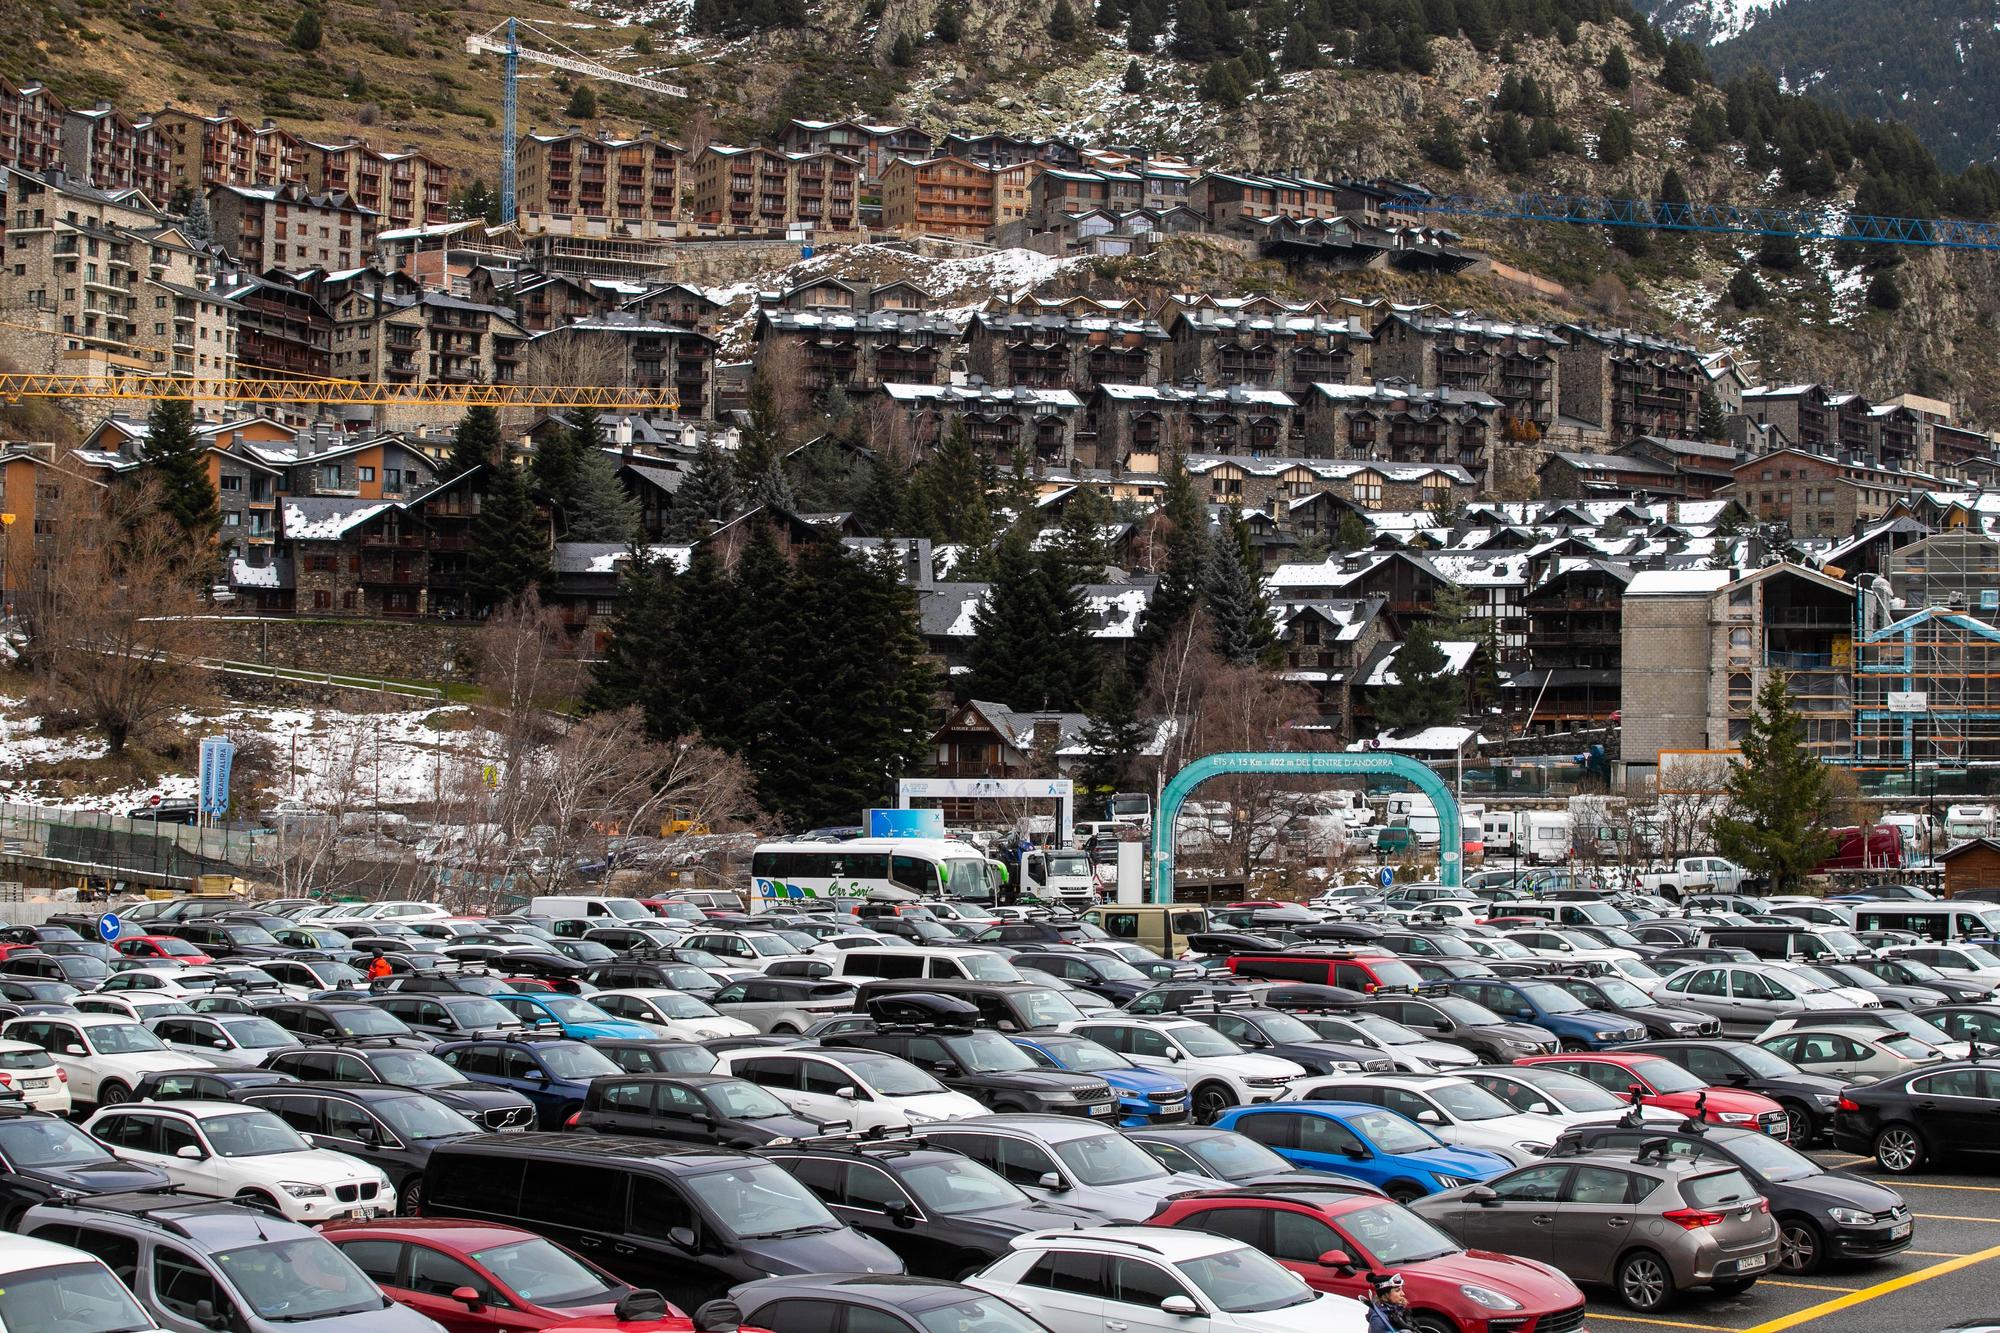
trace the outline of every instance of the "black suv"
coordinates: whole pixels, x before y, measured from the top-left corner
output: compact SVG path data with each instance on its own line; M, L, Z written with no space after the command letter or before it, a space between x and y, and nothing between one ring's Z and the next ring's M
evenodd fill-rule
M1045 1068L998 1031L968 1026L900 1023L884 1020L896 1007L898 996L878 1000L871 1010L877 1020L874 1029L826 1036L820 1044L830 1048L863 1048L896 1056L934 1075L950 1089L966 1094L996 1112L1039 1112L1115 1120L1118 1102L1107 1081L1098 1076Z
M15 1231L22 1213L35 1204L60 1198L134 1191L167 1190L173 1183L159 1167L119 1159L79 1127L56 1115L10 1107L0 1110L0 1227Z
M417 1032L442 1040L460 1040L474 1033L522 1030L524 1026L520 1019L486 995L454 992L412 993L398 991L372 998L370 1004L402 1021ZM499 993L512 993L511 988L503 988Z
M252 963L257 959L282 956L289 951L270 932L254 922L212 920L208 921L171 922L158 926L158 933L174 936L185 940L213 958Z
M584 980L601 989L672 989L707 1000L727 984L720 978L698 966L665 958L649 959L633 958L597 964L584 974Z
M820 1122L800 1115L756 1083L724 1074L601 1076L591 1081L581 1111L572 1119L572 1127L593 1132L627 1134L698 1144L748 1148L778 1140L815 1136L852 1129L849 1121Z
M368 1003L337 1001L311 1001L307 1002L281 1002L260 1006L256 1012L308 1042L340 1042L361 1038L396 1038L409 1047L424 1048L431 1044L430 1039L420 1036L399 1019Z
M1095 1225L1102 1220L1092 1213L1034 1199L987 1167L955 1151L916 1144L830 1141L784 1145L764 1150L762 1155L784 1167L843 1221L898 1252L913 1275L960 1279L1009 1252L1012 1238L1031 1231Z
M1356 1072L1392 1072L1395 1063L1380 1051L1367 1046L1322 1038L1294 1014L1274 1008L1193 1004L1182 1010L1183 1015L1213 1027L1249 1051L1293 1061L1313 1074Z
M383 1042L315 1046L304 1050L281 1051L266 1060L264 1067L302 1080L355 1085L384 1085L426 1093L489 1131L531 1128L536 1118L534 1104L518 1093L470 1081L430 1053Z
M665 1038L652 1039L596 1038L588 1043L623 1070L632 1073L688 1074L711 1072L715 1067L716 1053L701 1043Z
M420 1210L424 1179L433 1151L444 1143L482 1135L477 1125L445 1104L420 1092L388 1086L333 1083L296 1083L236 1090L230 1099L273 1112L320 1148L336 1150L382 1169L396 1190L401 1211L413 1214Z

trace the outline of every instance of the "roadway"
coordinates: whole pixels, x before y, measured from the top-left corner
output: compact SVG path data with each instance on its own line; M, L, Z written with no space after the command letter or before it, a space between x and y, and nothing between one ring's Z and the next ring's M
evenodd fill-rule
M1871 1264L1839 1266L1838 1261L1821 1272L1798 1278L1783 1275L1766 1278L1736 1297L1723 1297L1705 1289L1681 1294L1674 1304L1652 1316L1635 1316L1603 1291L1591 1291L1589 1325L1594 1333L1648 1333L1652 1330L1679 1329L1702 1333L1779 1333L1796 1328L1809 1333L1930 1333L1969 1321L2000 1319L2000 1175L1968 1173L1960 1162L1947 1164L1953 1169L1898 1178L1881 1171L1872 1161L1830 1149L1811 1154L1826 1167L1852 1172L1900 1191L1917 1221L1912 1248L1891 1259Z

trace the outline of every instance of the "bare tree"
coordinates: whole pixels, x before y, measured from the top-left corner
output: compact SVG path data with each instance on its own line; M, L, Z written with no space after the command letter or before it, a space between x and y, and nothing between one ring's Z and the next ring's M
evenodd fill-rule
M35 531L8 543L8 587L18 591L15 606L30 639L29 661L55 703L73 711L103 736L109 755L120 755L131 742L147 743L181 712L212 697L209 679L199 662L212 655L214 628L205 618L200 574L210 560L161 509L153 484L108 489L58 468L39 469Z
M755 354L754 373L767 381L782 426L788 431L796 427L813 413L816 388L809 380L807 360L802 337L774 333L760 343Z
M522 382L533 385L607 386L629 383L631 364L625 352L626 343L618 334L566 328L539 335L530 342L522 367Z

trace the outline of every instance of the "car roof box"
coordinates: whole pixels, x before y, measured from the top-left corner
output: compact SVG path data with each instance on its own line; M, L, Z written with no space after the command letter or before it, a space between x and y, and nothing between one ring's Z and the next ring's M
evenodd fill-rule
M867 1014L879 1024L928 1027L971 1027L979 1020L978 1005L953 996L928 992L900 992L874 995L866 1004Z

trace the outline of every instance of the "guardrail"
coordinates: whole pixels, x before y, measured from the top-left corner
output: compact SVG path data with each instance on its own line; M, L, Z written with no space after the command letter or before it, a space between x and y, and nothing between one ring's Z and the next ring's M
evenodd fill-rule
M227 659L204 658L198 660L204 668L223 673L271 679L293 683L323 685L328 687L363 691L443 702L447 696L442 688L391 680L281 667Z

